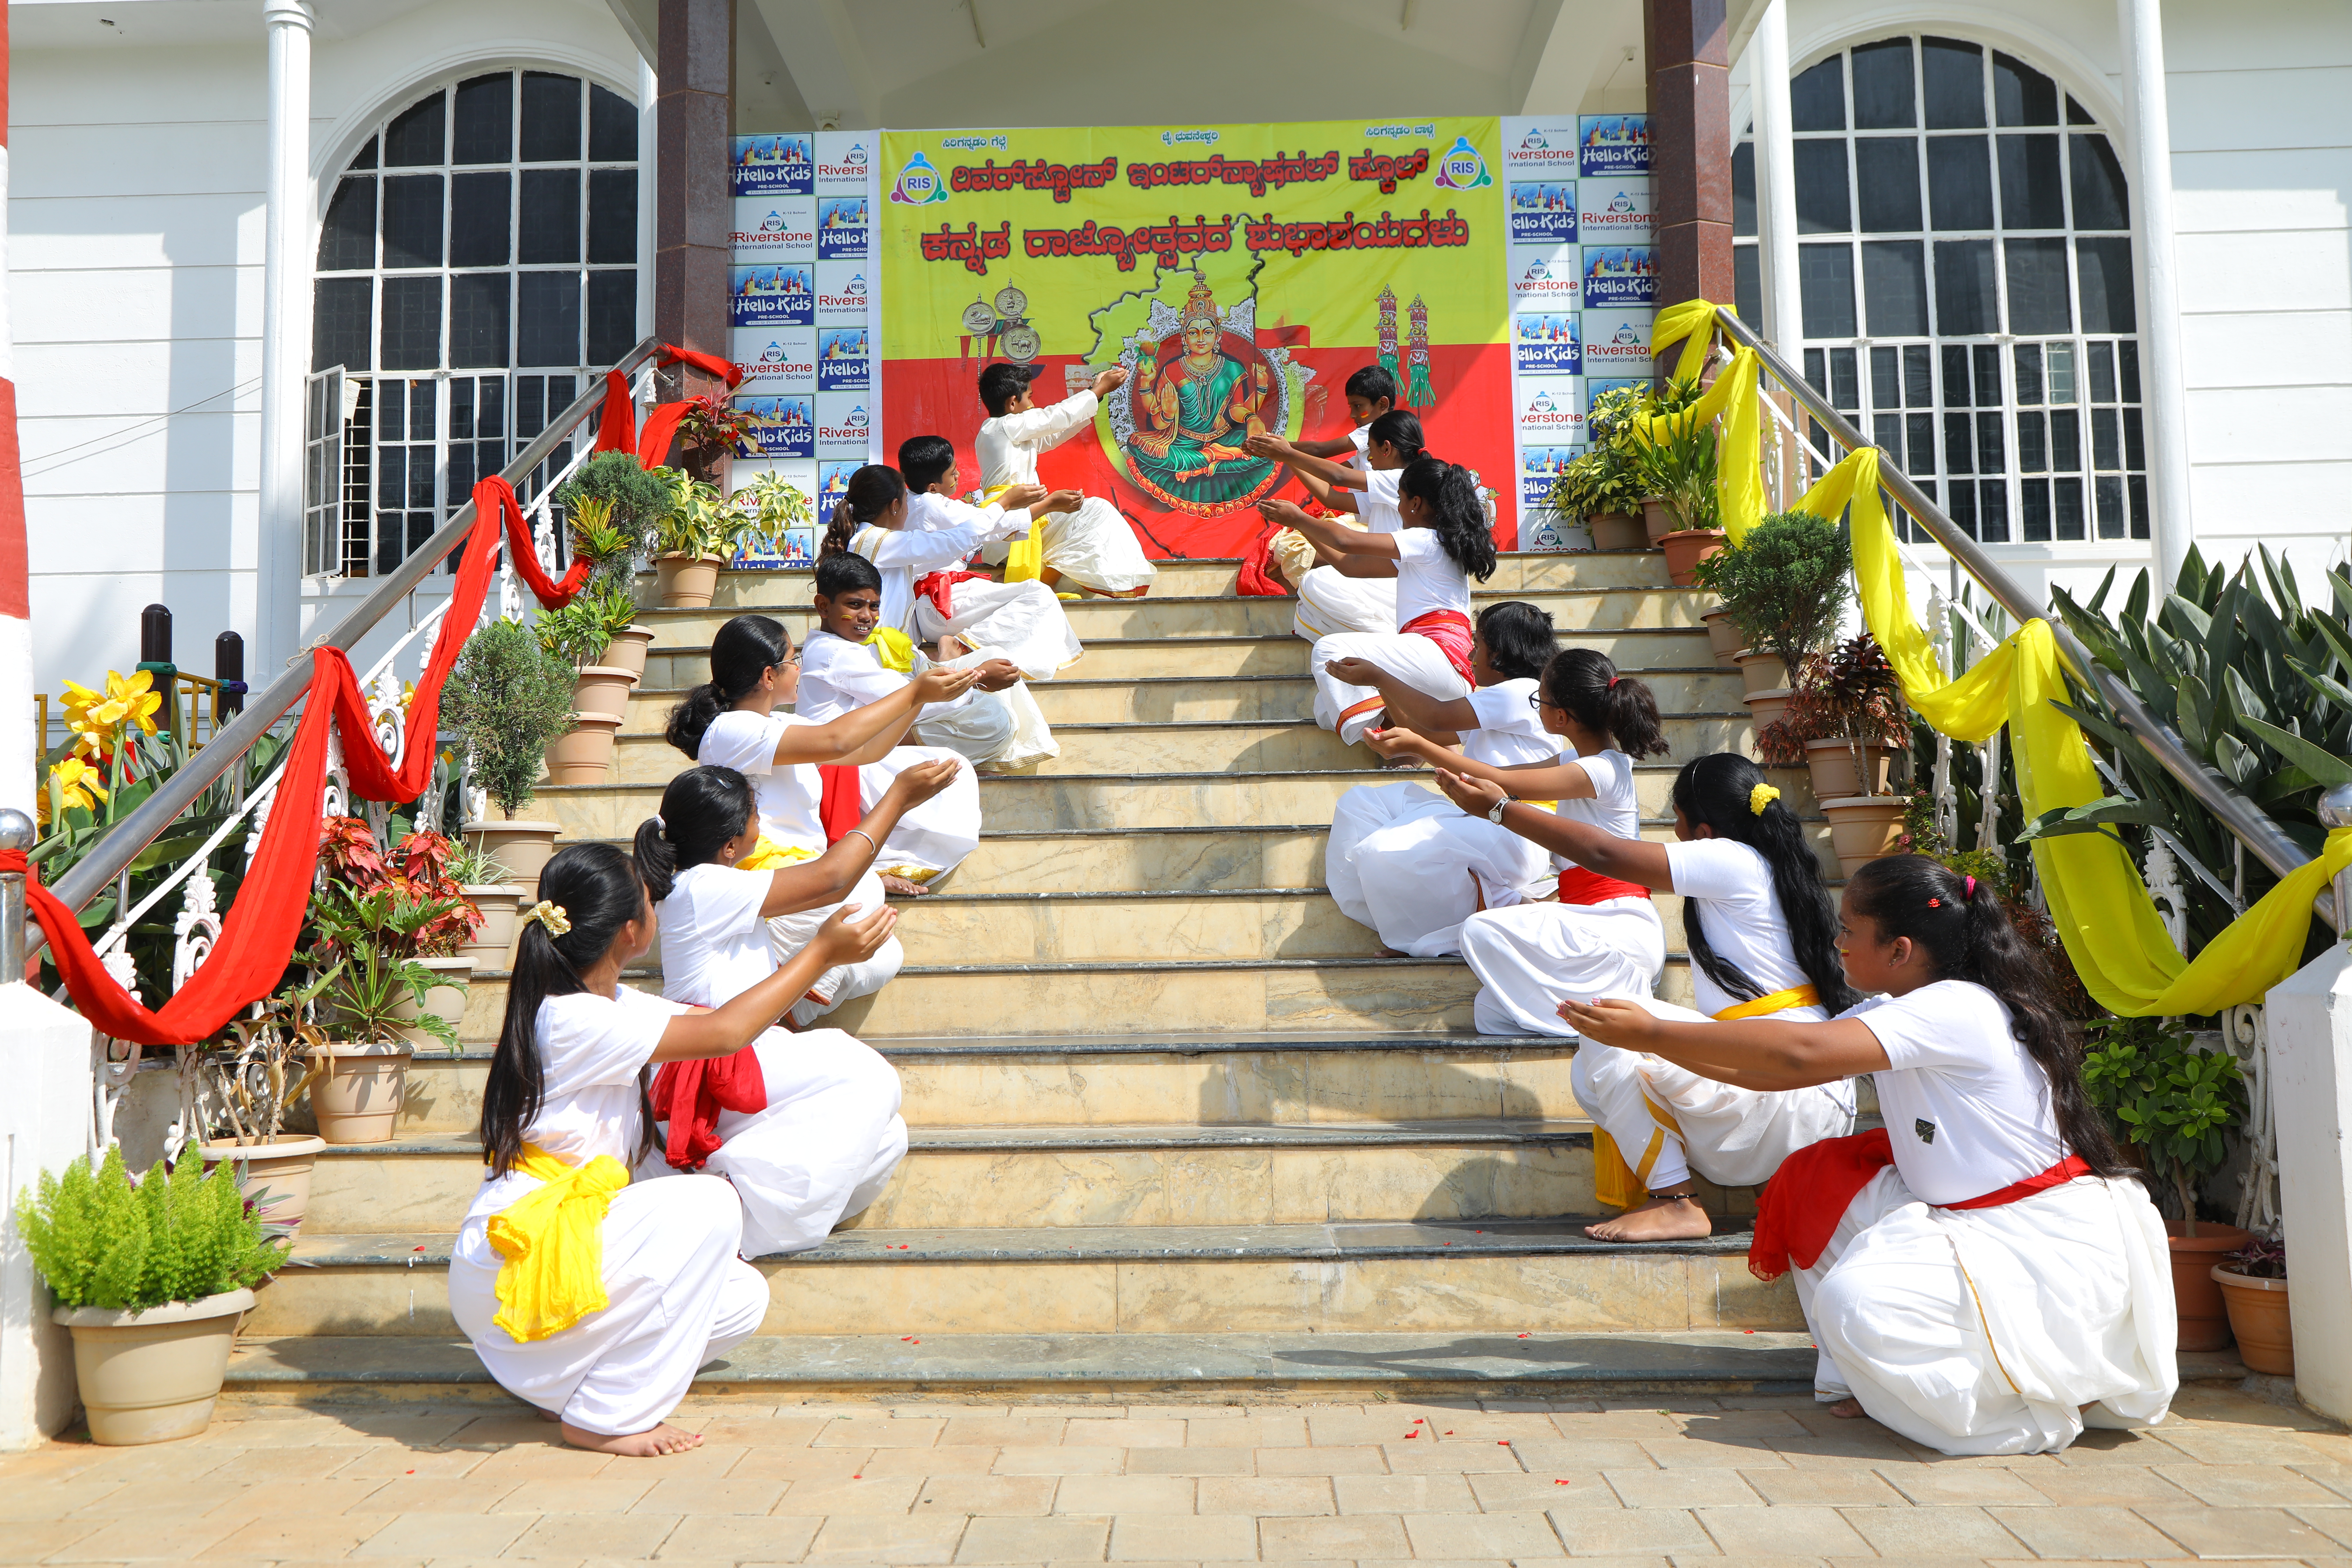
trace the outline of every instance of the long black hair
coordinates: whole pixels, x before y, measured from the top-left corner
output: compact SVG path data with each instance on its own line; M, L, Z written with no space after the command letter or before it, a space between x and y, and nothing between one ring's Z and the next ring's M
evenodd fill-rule
M792 650L791 636L782 622L765 615L747 614L729 619L714 635L711 654L712 680L691 689L684 701L673 708L665 734L669 742L689 758L698 758L700 742L709 725L755 688L768 669L787 663Z
M2066 1147L2103 1177L2127 1172L2105 1123L2086 1100L2081 1079L2081 1053L2060 1009L2048 969L2042 956L2020 936L1990 881L1979 879L1971 889L1963 875L1924 857L1905 854L1871 860L1848 880L1845 896L1848 912L1872 920L1883 940L1907 937L1925 953L1937 978L1970 982L1991 991L2011 1011L2013 1034L2047 1078L2051 1109Z
M1394 447L1403 461L1409 462L1424 454L1426 443L1423 428L1417 416L1409 409L1393 409L1375 417L1367 426L1367 447L1373 442L1384 443Z
M1488 662L1503 679L1538 679L1557 650L1557 640L1551 615L1525 601L1502 601L1486 606L1475 618L1475 629L1485 647Z
M870 464L856 468L845 485L845 499L836 505L819 551L819 560L848 551L851 540L861 524L872 524L907 492L907 484L898 470L887 465Z
M1399 496L1421 500L1428 509L1432 526L1444 551L1466 575L1483 583L1492 575L1497 565L1496 550L1477 488L1468 468L1423 455L1413 459L1400 469Z
M1621 675L1608 657L1588 647L1570 647L1554 655L1542 673L1542 689L1547 701L1573 716L1582 726L1606 733L1617 750L1636 759L1669 752L1653 692L1641 679Z
M716 860L719 848L746 830L754 808L754 795L745 775L732 768L704 764L676 774L665 789L657 816L642 821L633 838L635 862L648 897L656 904L668 898L677 875L688 868Z
M522 1158L524 1132L542 1107L546 1072L538 1047L538 1018L544 1000L587 991L581 976L612 948L623 925L646 913L646 888L631 856L611 843L583 843L565 847L549 859L539 879L540 899L561 907L571 926L566 935L552 938L543 923L533 920L521 926L499 1038L483 1092L479 1133L484 1155L493 1177L509 1173ZM643 1160L654 1147L655 1119L646 1089L647 1077L641 1071L639 1142L628 1163Z
M1797 964L1817 990L1822 1006L1833 1016L1859 1000L1848 985L1838 956L1835 914L1813 850L1796 815L1780 799L1771 800L1760 813L1753 809L1754 790L1769 782L1755 763L1737 753L1718 752L1690 761L1678 773L1672 793L1673 805L1691 824L1709 826L1715 836L1756 848L1767 863ZM1711 948L1700 922L1697 900L1688 900L1684 913L1686 944L1693 963L1723 991L1744 1001L1767 995L1764 987Z

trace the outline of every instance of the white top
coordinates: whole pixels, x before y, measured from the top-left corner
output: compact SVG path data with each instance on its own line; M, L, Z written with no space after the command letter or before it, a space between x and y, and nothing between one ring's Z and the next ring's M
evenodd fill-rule
M1399 548L1396 622L1399 630L1426 613L1450 609L1468 616L1471 600L1468 577L1444 552L1433 529L1400 529L1395 534Z
M1799 967L1767 861L1756 848L1727 838L1709 838L1665 845L1674 892L1696 901L1700 924L1715 953L1747 975L1768 994L1812 984L1811 978ZM1743 1001L1723 990L1694 961L1691 973L1697 1009L1711 1016ZM1817 1007L1774 1015L1792 1019L1817 1020L1828 1016Z
M715 720L704 735L696 759L698 763L732 767L751 780L761 817L761 836L787 847L802 847L822 852L825 846L820 814L822 778L814 763L776 765L773 755L786 728L811 721L782 713L761 714L732 710Z
M793 710L803 720L820 723L894 695L910 683L908 677L884 666L876 648L856 643L821 629L809 636L803 647L802 668ZM918 720L928 720L968 705L972 700L972 689L950 701L925 705ZM927 662L919 652L915 655L917 670L926 668Z
M1365 469L1367 488L1354 496L1359 518L1370 532L1398 533L1405 526L1398 507L1400 469Z
M960 498L929 491L909 492L906 530L911 531L938 531L976 521L992 524L1002 517L1003 508L997 504L975 505ZM1025 511L1018 514L1018 524L1024 528L1029 521Z
M1528 700L1538 691L1538 682L1523 677L1475 689L1467 700L1476 718L1476 727L1460 732L1460 750L1465 756L1491 766L1505 767L1548 762L1573 751L1562 738L1542 731L1539 715Z
M1594 797L1559 800L1554 812L1559 817L1583 822L1622 840L1639 838L1639 811L1633 779L1633 761L1626 753L1612 749L1590 755L1571 755L1568 761L1584 771L1594 786Z
M656 911L664 995L674 1002L716 1007L727 1003L773 973L777 964L761 910L772 881L772 872L745 871L707 861L680 872Z
M982 470L982 488L1036 482L1036 455L1066 441L1093 421L1099 403L1091 387L1054 405L988 419L982 425L975 440L976 454Z
M915 581L921 576L955 566L979 546L1004 535L1001 508L975 509L953 502L970 516L945 527L918 529L910 525L896 530L872 525L862 526L850 539L850 550L875 564L882 580L880 623L917 636L914 621ZM1026 530L1030 520L1025 511L1015 513L1019 531Z
M1348 466L1361 471L1369 471L1368 465L1369 425L1353 426L1349 433L1349 437L1354 447L1354 452L1344 461Z
M1932 1205L1976 1198L2048 1170L2067 1154L2050 1102L2048 1078L2013 1033L2011 1011L1990 990L1972 983L1946 979L1902 995L1872 997L1839 1016L1863 1021L1883 1046L1892 1068L1873 1075L1896 1166L1910 1191Z
M537 1113L523 1130L524 1142L576 1166L606 1154L628 1165L635 1153L641 1130L640 1073L649 1063L669 1019L687 1010L681 1005L622 986L610 998L580 992L548 998L541 1004L536 1021L536 1043L542 1076L542 1100ZM518 1171L483 1182L467 1213L467 1222L498 1214L541 1184Z

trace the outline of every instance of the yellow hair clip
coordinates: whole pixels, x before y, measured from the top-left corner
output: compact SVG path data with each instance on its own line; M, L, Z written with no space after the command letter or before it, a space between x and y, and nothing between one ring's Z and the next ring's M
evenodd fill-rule
M1780 798L1781 793L1777 787L1768 783L1759 783L1752 788L1748 799L1748 807L1752 815L1760 816L1769 804Z
M546 929L551 938L559 938L569 933L572 928L566 910L562 906L542 899L520 917L520 922L526 924L536 921Z

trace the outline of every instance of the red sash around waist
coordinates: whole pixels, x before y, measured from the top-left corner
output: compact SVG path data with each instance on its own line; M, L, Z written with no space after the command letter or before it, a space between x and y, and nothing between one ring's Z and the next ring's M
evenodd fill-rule
M989 581L985 574L943 570L926 574L914 582L913 586L916 595L929 598L942 619L951 619L953 615L950 600L952 587L960 582L971 580Z
M1472 669L1472 625L1466 615L1453 610L1432 610L1400 626L1400 634L1422 636L1435 644L1451 665L1465 682L1475 686Z
M1761 1280L1776 1279L1790 1269L1813 1268L1852 1201L1878 1172L1893 1163L1891 1140L1885 1128L1821 1142L1789 1155L1760 1193L1748 1259L1749 1272ZM1936 1206L1951 1209L1980 1209L2005 1205L2092 1173L2081 1157L2071 1154L2045 1171L1980 1196Z
M679 1171L698 1171L721 1144L715 1124L721 1109L751 1113L767 1109L763 1073L754 1047L747 1047L728 1057L663 1063L654 1079L649 1095L656 1118L668 1123L666 1162Z
M1591 905L1619 898L1633 897L1650 898L1653 890L1641 885L1601 875L1581 867L1570 866L1560 872L1559 879L1559 902L1571 905Z

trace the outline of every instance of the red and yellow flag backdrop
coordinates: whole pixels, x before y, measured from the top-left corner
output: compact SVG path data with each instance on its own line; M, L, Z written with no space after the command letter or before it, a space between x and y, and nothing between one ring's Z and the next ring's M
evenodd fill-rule
M1360 366L1387 364L1425 427L1433 454L1474 468L1495 498L1498 538L1516 539L1504 197L1496 177L1497 121L1470 120L884 133L877 207L885 452L914 434L942 434L957 443L967 484L977 484L978 372L994 360L1033 363L1044 370L1032 389L1040 405L1082 391L1097 370L1123 363L1131 374L1085 430L1041 459L1041 478L1114 500L1154 556L1234 556L1263 528L1255 506L1271 493L1305 499L1279 468L1237 451L1251 428L1325 439L1348 432L1344 382Z

